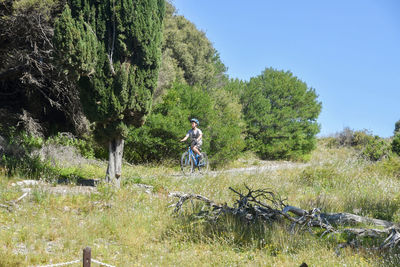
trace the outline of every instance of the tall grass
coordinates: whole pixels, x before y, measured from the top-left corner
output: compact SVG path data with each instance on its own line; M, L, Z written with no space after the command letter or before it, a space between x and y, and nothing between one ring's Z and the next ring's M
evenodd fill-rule
M302 231L289 232L286 222L270 224L260 222L249 225L229 216L223 216L216 222L200 219L194 215L203 207L198 203L185 203L183 212L174 214L169 206L175 202L167 196L169 191L178 191L201 194L220 203L234 204L237 197L228 187L233 187L237 190L245 190L244 183L253 189L270 188L287 200L288 204L307 209L319 207L325 212L349 212L399 222L400 190L398 159L389 159L375 163L364 160L353 150L346 148L328 148L321 143L306 166L300 163L297 167L249 173L219 172L203 176L184 177L180 175L179 167L150 165L144 166L124 166L123 172L125 180L121 189L111 188L105 184L100 184L94 194L53 194L40 187L33 188L31 193L11 212L0 208L0 266L25 266L64 262L81 258L82 248L88 246L92 247L92 258L118 266L298 266L304 261L310 266L395 266L400 260L392 253L379 254L370 249L337 248L338 244L346 241L346 236L319 237L317 229L314 234ZM11 185L17 177L10 178L2 174L0 178L0 204L15 199L24 193L20 187ZM105 166L82 165L74 169L63 169L59 172L80 174L84 179L100 176L105 170ZM136 182L154 186L152 194L148 194L143 190L135 186ZM246 159L252 167L261 166L265 162L257 161L257 165L252 164L253 160ZM235 166L244 167L243 159ZM368 247L368 242L362 243Z

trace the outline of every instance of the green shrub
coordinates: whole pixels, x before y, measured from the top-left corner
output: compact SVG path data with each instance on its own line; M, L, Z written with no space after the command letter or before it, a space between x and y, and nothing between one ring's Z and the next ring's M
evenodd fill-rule
M97 146L92 139L87 140L75 138L72 134L68 133L58 133L57 135L49 138L45 143L48 144L59 144L59 145L75 147L80 153L83 156L87 158L94 158L95 154L95 146Z
M42 162L39 157L27 155L26 154L22 156L8 155L3 155L0 160L0 165L4 170L5 174L8 176L19 176L31 179L44 179L48 180L54 178L56 174L53 168L46 162Z
M326 146L326 147L331 148L337 147L339 146L337 138L333 137L327 137L325 138L318 139L323 142L320 143Z
M359 131L355 131L353 137L352 146L360 149L361 148L362 148L374 140L375 137L367 130L363 130Z
M391 145L392 151L398 155L400 155L400 132L397 132L393 138L392 141Z
M242 118L241 109L242 107L239 103L239 99L231 92L220 90L212 93L213 101L213 111L216 113L213 121L210 122L209 132L210 148L209 153L211 157L211 162L215 164L224 164L230 161L235 160L245 147L243 133L245 129L245 124Z
M358 149L362 149L370 142L374 139L374 137L371 132L367 130L363 130L355 131L349 128L350 127L345 127L342 132L338 133L336 136L336 140L335 144L338 146L350 147L354 147Z
M55 181L62 177L71 176L79 176L76 171L71 174L65 174L70 170L57 168L56 166L48 161L43 161L37 153L31 153L36 150L40 149L44 146L50 144L55 144L65 146L70 146L74 147L84 156L88 158L94 158L94 148L97 145L93 143L95 142L78 139L69 134L61 133L46 140L43 138L30 135L24 132L18 132L14 129L9 131L7 139L5 139L6 145L3 155L0 155L0 165L2 168L4 173L9 176L19 176L31 179L43 179L51 181Z
M395 134L400 133L400 120L398 120L395 124L394 134L397 135Z
M365 158L372 161L376 161L380 160L389 156L391 151L389 142L383 139L376 135L373 139L369 140L364 149L362 150L361 155Z
M0 167L7 176L23 176L32 179L47 178L52 177L54 173L47 162L42 162L38 156L33 156L32 151L41 147L44 142L43 138L30 135L24 132L19 132L14 128L10 128L7 132L4 141L4 147L0 159Z

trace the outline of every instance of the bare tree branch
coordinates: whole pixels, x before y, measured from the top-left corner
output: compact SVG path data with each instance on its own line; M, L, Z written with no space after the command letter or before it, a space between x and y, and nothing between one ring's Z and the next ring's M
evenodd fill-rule
M264 189L258 190L253 190L246 186L245 187L248 191L246 194L229 187L231 191L238 195L239 199L235 203L234 207L230 207L226 204L222 205L215 202L206 197L196 194L189 194L178 192L169 193L169 196L179 198L178 202L171 207L175 207L174 211L177 212L181 210L183 205L186 201L195 199L203 202L213 210L206 212L202 211L201 216L216 221L221 214L230 214L242 220L247 223L254 222L258 220L269 223L278 221L284 219L291 222L291 232L298 226L302 229L306 229L312 232L312 227L318 227L325 230L322 236L328 233L347 233L359 237L381 238L387 236L384 242L381 244L380 249L390 249L399 246L400 240L400 227L388 221L360 216L348 213L322 213L317 207L307 211L300 208L288 205L276 194L273 191ZM332 225L343 226L361 224L373 225L379 227L386 227L383 229L357 228L337 228Z

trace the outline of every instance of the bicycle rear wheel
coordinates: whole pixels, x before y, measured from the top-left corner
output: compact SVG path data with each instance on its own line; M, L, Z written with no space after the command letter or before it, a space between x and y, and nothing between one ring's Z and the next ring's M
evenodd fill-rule
M202 152L201 155L202 155L202 159L200 161L198 165L199 172L203 174L208 172L209 167L209 163L207 154L204 152Z
M194 168L194 163L189 153L188 152L184 152L181 157L181 169L184 175L189 175L193 172Z

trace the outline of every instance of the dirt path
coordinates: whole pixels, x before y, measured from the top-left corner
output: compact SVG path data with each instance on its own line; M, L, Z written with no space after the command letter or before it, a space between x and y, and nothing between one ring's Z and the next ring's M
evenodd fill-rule
M310 165L307 163L300 163L284 161L259 161L256 166L247 167L230 169L216 172L217 173L248 173L252 174L255 173L259 173L269 171L288 169L297 168L302 168Z

